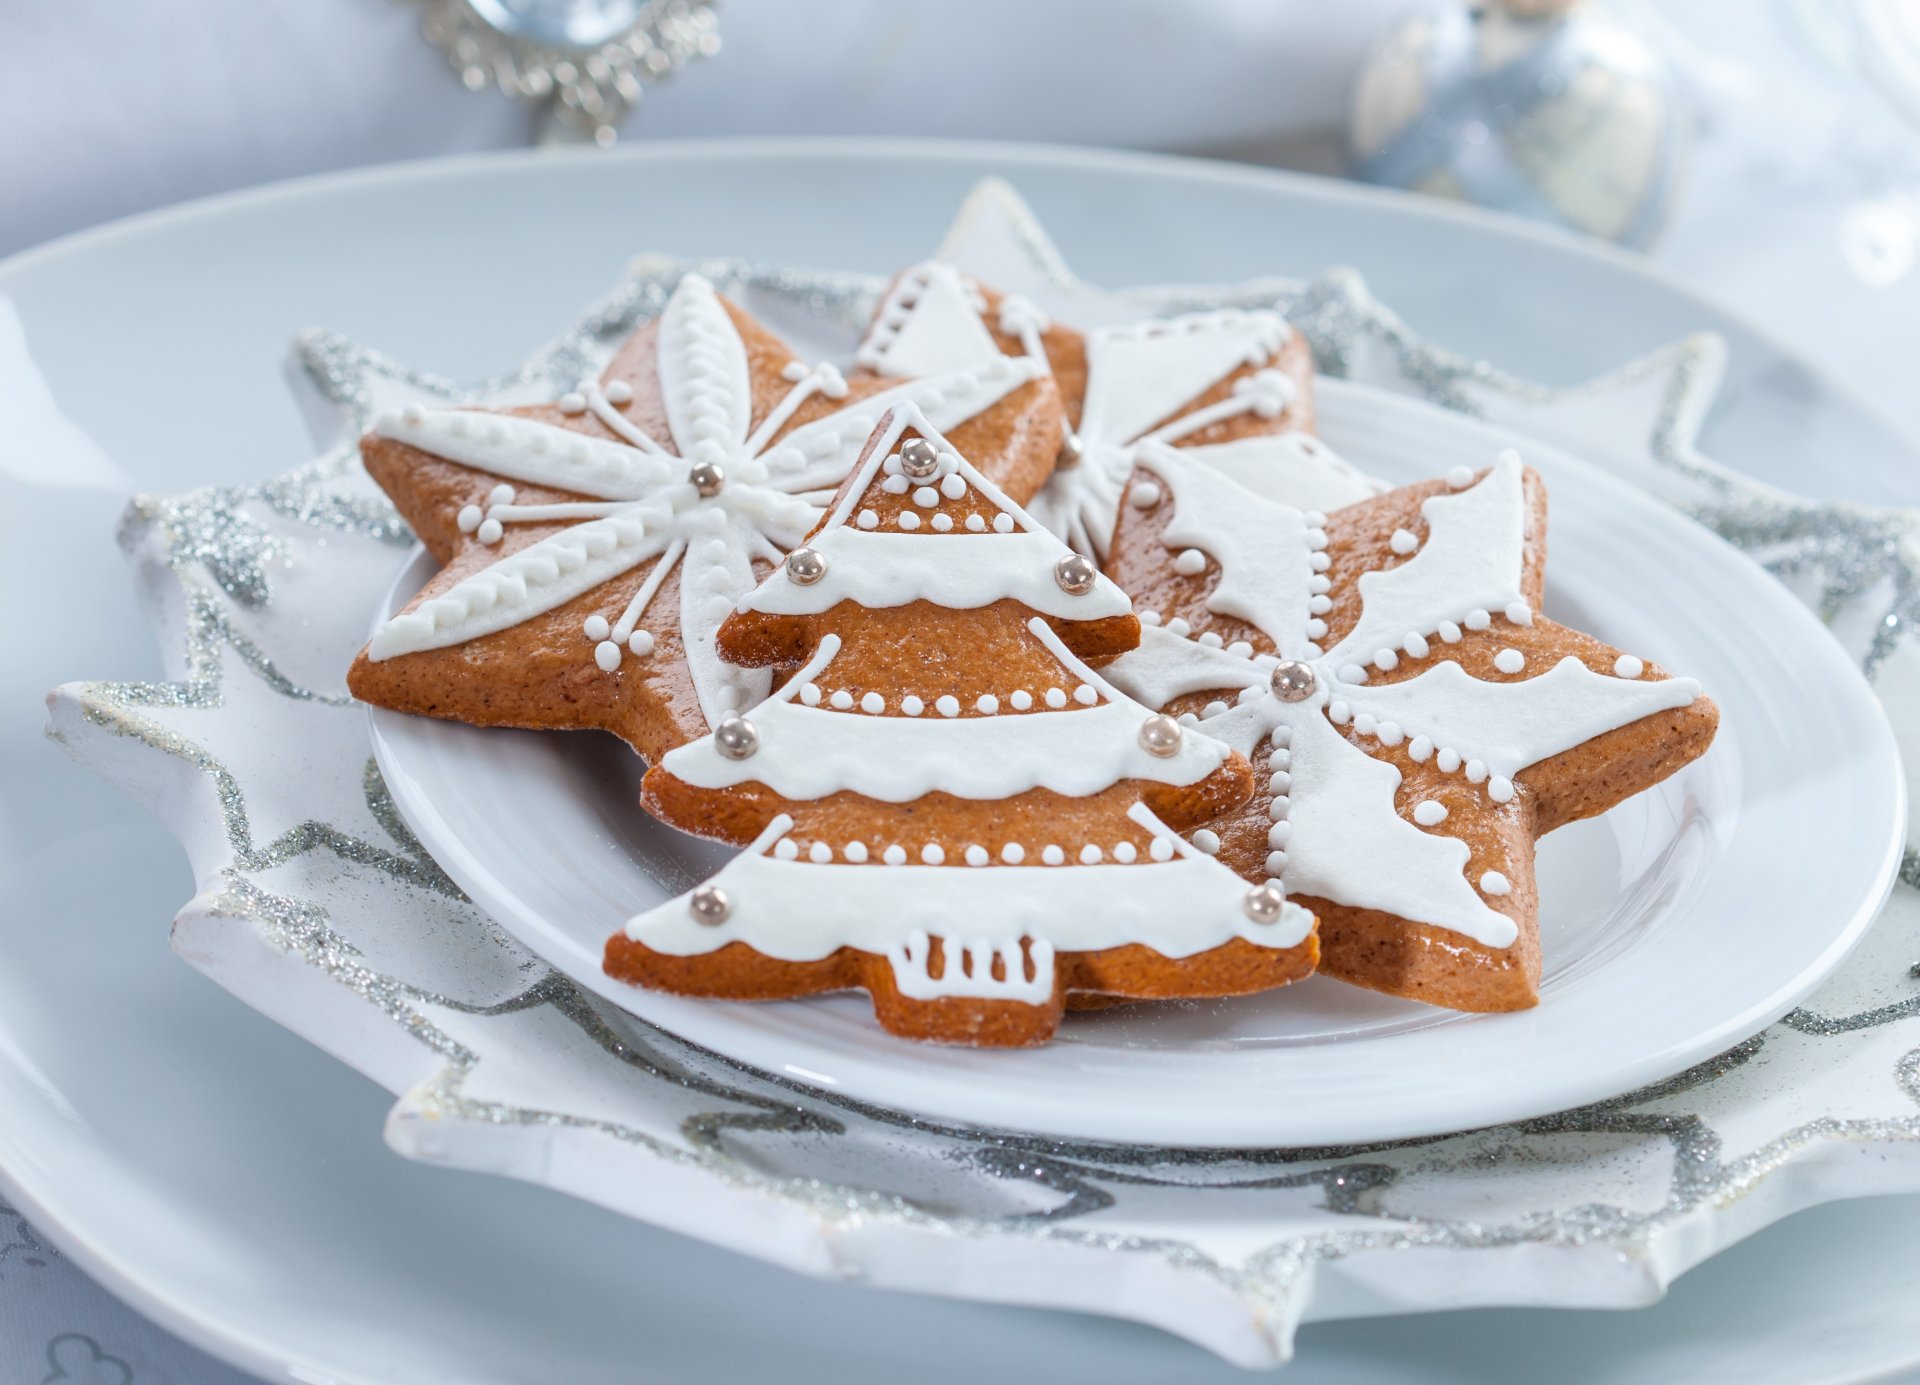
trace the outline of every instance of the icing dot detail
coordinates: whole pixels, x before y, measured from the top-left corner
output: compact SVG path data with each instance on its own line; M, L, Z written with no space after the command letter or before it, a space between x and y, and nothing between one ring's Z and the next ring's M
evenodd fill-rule
M1468 630L1477 631L1483 631L1489 628L1491 623L1491 616L1486 610L1476 609L1467 614L1464 621L1464 625Z
M1015 524L1011 516L1004 513L995 516L992 522L992 527L996 533L1010 533L1015 529Z
M1406 528L1395 529L1388 544L1394 554L1405 556L1411 554L1418 548L1418 537Z
M885 709L885 700L878 692L870 691L863 695L860 701L861 710L867 713L876 715L882 713Z
M1057 710L1066 706L1068 700L1067 695L1061 688L1049 688L1045 694L1045 702L1049 708Z
M1208 561L1205 556L1198 548L1186 548L1175 557L1174 566L1177 573L1188 576L1197 575L1204 571Z
M985 532L987 525L984 517L976 513L968 515L965 522L965 526L968 531L976 533Z
M1148 509L1158 505L1162 497L1161 487L1156 483L1149 481L1142 481L1133 485L1129 493L1129 501L1135 508Z
M900 705L901 711L908 716L920 716L924 711L925 705L922 699L917 696L909 694L902 698Z
M799 694L799 700L808 707L818 706L822 697L821 691L816 683L808 682L801 687Z
M923 863L932 866L937 866L943 864L945 860L945 851L938 843L928 843L922 849L920 855Z
M1502 776L1490 776L1487 787L1488 794L1494 801L1503 804L1512 801L1515 795L1515 790L1512 781Z
M1085 865L1097 864L1105 858L1102 848L1095 844L1089 843L1082 847L1079 857L1080 862Z
M1498 871L1487 871L1480 877L1479 886L1482 892L1491 896L1505 896L1511 893L1511 883L1505 875Z
M1475 475L1471 468L1461 465L1449 470L1446 478L1450 487L1456 490L1464 489L1472 484Z
M599 668L606 672L612 672L618 669L621 661L620 647L609 640L600 642L595 648L595 659Z
M920 516L912 511L903 511L898 517L897 523L900 529L911 532L920 528Z
M1517 625L1528 626L1533 625L1533 611L1523 602L1516 602L1508 604L1503 613L1508 621Z
M879 520L878 513L869 508L861 510L857 518L857 525L864 530L872 530L878 526Z
M904 848L897 844L887 846L883 854L883 862L888 865L904 865L907 860L907 854Z
M596 614L587 617L583 624L583 633L587 639L597 642L606 640L612 628L604 616Z
M1098 700L1097 691L1090 685L1083 684L1074 690L1073 699L1082 705L1091 706Z
M982 715L993 715L999 712L999 700L994 694L983 694L976 701L976 708Z
M808 849L808 859L815 864L826 864L832 860L833 854L831 847L823 842L816 841Z
M1195 849L1209 856L1216 855L1221 847L1220 839L1217 833L1210 829L1203 828L1194 832L1191 839Z
M1422 826L1436 826L1448 817L1448 809L1437 801L1429 799L1420 801L1414 806L1412 815L1415 822Z
M959 715L961 708L958 699L951 695L942 695L935 701L935 709L942 716L951 718Z
M1045 865L1056 866L1063 864L1066 858L1063 850L1059 845L1049 844L1043 847L1041 854L1042 861Z
M798 845L789 838L784 838L775 845L773 853L777 859L784 861L791 861L796 860L799 854Z
M967 846L964 853L964 860L968 866L979 867L989 865L990 857L986 849L979 845L975 844Z
M856 840L848 843L843 847L843 854L846 860L852 863L859 864L865 863L869 858L868 848L864 842Z
M851 709L855 703L850 690L835 690L828 699L832 708L843 711Z
M1152 843L1149 849L1149 855L1155 862L1164 862L1170 860L1174 854L1174 848L1171 840L1157 837Z
M1027 691L1023 689L1013 692L1009 699L1010 705L1017 711L1025 711L1031 708L1033 701L1032 695Z
M925 508L931 508L939 504L940 497L939 492L932 486L922 486L915 489L913 493L913 500L916 505Z
M1520 673L1525 667L1525 656L1517 649L1508 647L1502 649L1495 655L1494 666L1500 672L1511 675Z
M1018 843L1009 842L1002 847L1000 855L1003 862L1010 865L1017 865L1023 862L1025 858L1025 848Z
M1112 849L1112 854L1115 860L1123 864L1131 864L1137 860L1138 852L1134 845L1130 842L1123 841L1116 844Z
M1642 660L1630 654L1621 654L1614 663L1614 672L1616 676L1625 679L1637 679L1643 674L1645 665Z

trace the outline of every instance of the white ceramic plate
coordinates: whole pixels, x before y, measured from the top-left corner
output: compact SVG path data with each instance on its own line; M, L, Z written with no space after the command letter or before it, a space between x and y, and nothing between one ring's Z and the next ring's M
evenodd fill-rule
M395 1158L376 1137L392 1096L186 968L165 946L166 921L194 886L168 827L46 745L30 709L54 682L80 675L158 676L149 620L110 540L126 493L253 480L309 456L309 441L274 367L292 329L327 322L458 378L494 371L555 330L558 314L601 293L636 249L773 256L885 270L926 251L969 186L990 173L1016 178L1085 273L1114 284L1272 269L1278 242L1290 270L1351 262L1426 332L1552 380L1573 381L1702 326L1732 343L1726 402L1707 423L1706 447L1760 477L1808 491L1883 499L1911 491L1910 447L1844 387L1641 261L1540 229L1438 204L1282 174L1087 151L842 144L647 146L609 156L530 155L407 166L265 189L115 226L0 264L0 282L62 409L122 463L124 476L84 490L46 454L9 455L0 512L32 516L0 548L0 579L36 594L16 608L0 693L0 924L0 1190L61 1248L172 1331L272 1379L461 1382L846 1381L915 1359L930 1382L1096 1376L1113 1381L1244 1381L1245 1374L1161 1333L1093 1317L1004 1309L808 1280L511 1180L462 1177ZM1680 1379L1783 1385L1875 1378L1916 1361L1911 1249L1920 1198L1826 1206L1757 1235L1679 1281L1665 1302L1637 1313L1501 1310L1307 1326L1288 1382L1348 1385L1439 1377L1516 1385L1577 1366L1588 1385ZM1809 1196L1847 1196L1867 1165L1849 1154Z
M1319 979L1259 996L1073 1016L1050 1046L1012 1053L914 1044L878 1030L865 997L851 994L772 1004L709 1003L630 988L601 972L601 947L627 918L708 874L726 853L648 820L635 804L640 762L609 736L496 732L371 708L374 748L400 811L436 859L486 911L565 974L646 1019L740 1062L860 1099L970 1125L1140 1143L1220 1146L1353 1144L1438 1134L1554 1112L1652 1082L1732 1046L1784 1013L1840 962L1884 901L1903 795L1889 729L1859 671L1803 607L1744 557L1669 509L1571 458L1422 403L1330 380L1323 389L1322 432L1335 449L1368 472L1399 484L1486 462L1515 442L1546 478L1552 509L1547 613L1700 680L1723 707L1722 729L1708 756L1648 793L1546 839L1540 857L1544 970L1539 1008L1519 1015L1465 1016ZM402 603L434 569L416 559L392 594Z

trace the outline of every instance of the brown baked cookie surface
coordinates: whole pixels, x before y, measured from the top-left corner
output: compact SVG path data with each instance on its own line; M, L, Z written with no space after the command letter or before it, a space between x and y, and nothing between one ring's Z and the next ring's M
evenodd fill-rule
M1707 750L1719 713L1693 683L1538 614L1544 591L1547 521L1545 489L1514 453L1503 453L1488 470L1400 488L1331 513L1302 512L1255 496L1193 454L1148 447L1133 471L1105 571L1133 597L1146 632L1142 647L1109 665L1108 678L1137 698L1233 745L1249 757L1258 787L1251 799L1196 832L1195 840L1249 880L1275 879L1319 917L1323 971L1355 984L1456 1009L1499 1012L1536 1004L1541 962L1533 841L1564 823L1597 814L1668 776Z
M411 407L384 417L361 444L365 464L443 569L367 646L348 673L353 694L377 705L485 725L610 729L650 760L704 733L721 715L765 695L768 674L725 664L713 643L722 619L822 517L817 496L839 485L887 408L913 402L1015 497L1029 496L1049 475L1064 427L1056 390L1041 368L1014 359L910 381L807 364L697 275L687 276L659 315L624 344L601 376L552 403L502 410Z
M611 976L683 994L767 1000L851 988L868 990L883 1028L910 1038L1001 1047L1045 1042L1067 1009L1126 999L1235 995L1272 988L1311 973L1318 953L1310 915L1265 881L1252 887L1176 834L1235 810L1255 789L1244 757L1127 698L1092 668L1137 643L1140 629L1124 593L1035 523L910 405L890 415L817 529L722 624L719 649L745 667L794 667L773 696L653 765L642 782L643 805L673 826L749 848L703 887L635 918L605 949Z
M949 265L927 261L900 273L884 296L856 360L863 370L916 373L1005 357L1042 363L1054 379L1066 412L1067 435L1055 474L1027 506L1034 517L1081 552L1105 557L1135 443L1149 438L1204 452L1218 465L1276 498L1330 510L1374 493L1369 483L1314 436L1313 362L1306 340L1273 309L1235 308L1192 313L1082 331L1054 321L1025 298L1001 294Z

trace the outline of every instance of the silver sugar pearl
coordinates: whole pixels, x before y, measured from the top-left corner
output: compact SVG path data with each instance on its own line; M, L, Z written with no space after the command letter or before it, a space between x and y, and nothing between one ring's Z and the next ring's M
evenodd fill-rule
M939 458L937 447L925 438L916 437L904 443L900 449L901 469L906 476L918 480L930 478L938 468Z
M1312 667L1305 662L1293 660L1283 660L1273 668L1270 680L1272 692L1279 700L1291 703L1303 701L1314 693L1317 685L1317 677Z
M825 574L827 567L824 557L811 547L802 547L792 551L786 558L785 567L789 580L798 585L809 586L819 581Z
M1179 751L1183 737L1182 727L1173 717L1163 714L1156 714L1147 718L1142 724L1138 737L1140 746L1150 754L1162 758L1172 757Z
M710 498L718 494L724 486L726 477L724 467L714 463L700 463L690 469L688 479L702 498Z
M1056 582L1063 591L1076 595L1085 594L1093 588L1098 571L1091 559L1076 553L1064 556L1055 564L1054 573Z
M1286 897L1280 886L1270 881L1251 888L1243 898L1243 908L1248 918L1258 924L1272 924L1278 922L1283 914Z
M729 713L723 717L713 730L713 737L716 748L723 757L733 760L743 760L752 756L758 750L759 734L750 721L736 713Z
M1063 442L1056 459L1056 469L1063 470L1071 469L1079 465L1084 457L1084 444L1077 433L1069 432L1064 435Z
M711 882L697 887L688 897L689 912L697 923L706 926L717 926L725 922L730 915L731 903L725 891Z

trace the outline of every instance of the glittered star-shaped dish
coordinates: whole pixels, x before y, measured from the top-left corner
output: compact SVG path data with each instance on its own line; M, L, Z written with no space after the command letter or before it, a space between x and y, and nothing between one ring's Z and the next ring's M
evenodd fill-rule
M1272 878L1320 919L1323 972L1374 989L1467 1011L1515 1010L1536 1004L1541 964L1533 840L1558 826L1600 813L1667 776L1707 750L1719 713L1694 683L1541 616L1546 523L1544 487L1510 450L1479 475L1461 467L1444 480L1406 486L1326 516L1258 498L1188 450L1141 448L1105 570L1134 599L1146 638L1106 670L1115 685L1238 749L1253 761L1258 789L1250 802L1195 833L1195 842L1253 881Z
M685 277L658 316L623 345L603 374L553 403L500 411L412 406L382 418L361 445L366 467L445 569L375 636L350 669L349 685L358 698L387 707L487 725L610 729L650 760L701 735L725 713L750 707L768 693L770 674L723 663L713 644L718 625L818 520L887 408L910 402L966 449L1012 497L1026 498L1045 480L1061 442L1061 418L1055 390L1039 363L1003 357L909 381L869 375L849 380L830 364L806 364L696 274Z
M1061 396L1069 427L1057 470L1028 506L1033 516L1081 552L1101 557L1107 550L1135 449L1152 441L1203 450L1212 464L1274 499L1327 510L1364 498L1377 490L1313 434L1312 359L1304 339L1272 308L1224 308L1079 331L1056 322L1024 295L1003 295L949 264L928 261L904 271L891 285L855 360L866 370L910 374L969 367L1002 355L1035 363L1052 375Z

